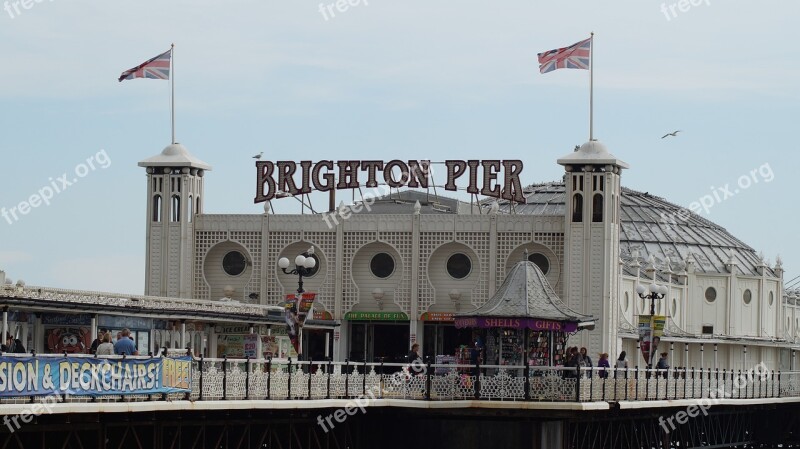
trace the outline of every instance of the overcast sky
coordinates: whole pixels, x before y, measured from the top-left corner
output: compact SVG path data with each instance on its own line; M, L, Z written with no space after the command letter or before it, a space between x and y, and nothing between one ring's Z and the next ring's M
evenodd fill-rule
M156 80L116 81L120 73L176 45L177 139L214 169L206 175L206 213L261 213L261 205L253 205L255 173L251 156L263 150L269 160L372 159L523 159L523 183L559 180L563 170L554 161L588 139L588 72L568 69L539 75L536 53L578 42L595 31L595 135L632 168L623 174L623 185L687 206L728 183L733 191L740 177L756 170L757 182L713 206L706 216L772 260L780 253L790 277L800 274L800 243L797 236L797 131L800 117L800 58L795 30L800 11L799 1L704 0L684 11L657 0L456 2L408 0L360 0L346 11L321 14L319 0L200 1L126 1L46 0L0 11L0 168L0 206L9 209L94 156L96 168L67 189L12 223L0 216L0 270L29 284L142 294L144 283L146 185L144 170L135 163L160 152L169 142L169 82ZM279 212L296 212L296 203L290 199L275 202ZM659 138L676 128L685 131L674 138Z

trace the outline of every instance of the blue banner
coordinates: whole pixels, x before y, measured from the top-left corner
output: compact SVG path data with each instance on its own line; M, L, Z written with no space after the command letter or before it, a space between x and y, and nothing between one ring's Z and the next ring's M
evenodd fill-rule
M175 393L185 393L191 390L192 357L141 359L107 359L80 357L52 358L48 357L0 357L0 398L23 396L44 396L54 394L87 395L91 396L110 395Z

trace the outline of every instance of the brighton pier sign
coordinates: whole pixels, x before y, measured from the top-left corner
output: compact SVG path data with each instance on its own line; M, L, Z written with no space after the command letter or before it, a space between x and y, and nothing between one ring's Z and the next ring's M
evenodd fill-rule
M257 190L254 202L259 203L278 198L308 194L315 190L321 192L346 189L373 188L383 185L393 188L407 187L412 188L432 188L432 163L427 160L393 160L388 162L373 160L362 161L352 160L340 161L324 160L320 162L304 161L297 163L293 161L256 161L257 177ZM524 166L521 160L448 160L443 163L446 169L446 179L445 190L459 191L456 181L463 177L467 193L525 203L519 176Z

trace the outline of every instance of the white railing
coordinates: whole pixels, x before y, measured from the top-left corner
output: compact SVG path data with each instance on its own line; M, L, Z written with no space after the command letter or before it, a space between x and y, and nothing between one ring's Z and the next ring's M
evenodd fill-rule
M165 395L110 395L99 397L83 396L76 394L60 399L67 401L131 401L177 399L189 399L195 401L224 400L287 400L332 399L367 397L378 399L445 400L533 401L544 402L608 402L695 399L719 400L724 399L754 399L800 397L800 372L714 370L677 368L664 370L597 368L573 368L416 364L345 362L294 362L290 359L258 360L218 358L214 359L200 358L193 361L191 393ZM30 397L1 400L5 402L31 401ZM37 355L36 357L63 357L63 355Z

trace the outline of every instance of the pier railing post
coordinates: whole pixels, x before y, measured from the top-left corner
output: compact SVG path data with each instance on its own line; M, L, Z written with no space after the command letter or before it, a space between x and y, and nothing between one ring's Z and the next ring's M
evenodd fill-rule
M426 375L425 395L425 399L427 400L431 400L432 379L431 378L431 365L430 358L427 363L427 367L425 375Z
M349 372L349 359L345 359L345 367L344 371L345 379L345 398L349 398L349 375L348 370Z
M204 370L204 355L201 354L199 362L199 401L203 401L203 386L204 376L203 378Z
M223 358L223 400L227 400L227 375L228 371L227 366L228 368L227 353Z
M379 388L379 397L381 398L383 397L384 383L384 365L385 357L381 357L380 361Z
M524 373L524 399L527 401L531 399L530 392L530 367L528 363L525 364Z
M362 395L366 396L366 385L367 371L368 365L367 367L366 357L365 360L363 364L363 368L362 387Z
M287 400L291 400L292 398L292 358L288 356L288 372L287 393Z
M251 365L251 361L249 356L247 356L246 359L246 366L245 364L246 369L245 390L245 400L248 400L250 397L249 393L250 389L250 377Z
M637 364L635 367L634 379L635 393L635 398L634 400L638 401L639 378L639 368ZM627 396L626 399L627 401Z
M269 400L271 399L271 379L272 365L271 367L272 361L272 356L269 356L267 360L267 380L266 384L267 390L266 395L266 399Z
M575 379L576 379L575 386L576 384L575 395L575 401L577 402L581 402L581 380L582 373L580 369L580 366L576 366L575 369L576 374Z
M479 400L481 396L480 366L480 362L476 361L475 369L474 396L476 400Z
M332 364L332 359L328 358L328 367L326 375L327 375L327 388L326 399L330 399L331 397L331 376L333 375Z
M308 370L308 391L307 398L308 400L312 399L312 375L313 359L312 357L309 361Z

